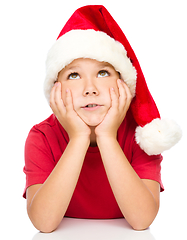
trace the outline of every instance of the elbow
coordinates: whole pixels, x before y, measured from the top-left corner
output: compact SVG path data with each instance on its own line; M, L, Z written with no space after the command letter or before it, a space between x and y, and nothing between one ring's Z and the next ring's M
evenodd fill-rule
M34 227L39 231L43 233L50 233L56 230L59 225L61 222L64 216L65 215L60 215L49 213L42 213L36 210L37 209L28 208L27 210L28 216L30 219Z
M151 225L155 218L155 216L153 217L149 217L137 218L137 217L133 219L129 219L129 223L133 229L133 230L140 231L146 230Z
M129 219L128 220L130 221L128 221L132 228L137 231L141 231L145 230L150 227L150 226L156 217L159 209L159 207L157 208L153 211L146 214L146 213L138 215L140 216L135 215Z
M144 219L139 219L138 221L138 219L134 221L130 224L133 229L133 230L140 231L146 230L152 223L154 219L150 219L149 220L147 219L146 219L142 220Z
M36 222L32 222L36 229L40 231L42 233L51 233L56 230L59 224L56 223L52 221L48 220L43 220L45 221Z
M36 216L32 217L34 216L29 215L29 217L34 227L39 231L43 233L50 233L56 230L59 225L61 221L60 221L56 219L53 220L52 218L44 217L41 218Z
M142 231L147 229L150 225L146 225L136 224L138 225L134 225L130 226L134 229L132 230L138 231Z
M51 233L56 230L57 226L56 228L51 227L47 227L43 226L45 227L37 228L41 233Z
M40 223L38 223L32 222L35 228L41 232L44 233L51 233L56 230L59 224L54 224L49 222L48 224L45 220L44 222Z

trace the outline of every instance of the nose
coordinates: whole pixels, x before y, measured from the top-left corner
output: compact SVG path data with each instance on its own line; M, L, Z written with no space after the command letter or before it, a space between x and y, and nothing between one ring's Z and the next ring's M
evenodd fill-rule
M93 81L94 80L87 80L86 83L83 94L85 96L96 96L100 93L99 92L96 86Z

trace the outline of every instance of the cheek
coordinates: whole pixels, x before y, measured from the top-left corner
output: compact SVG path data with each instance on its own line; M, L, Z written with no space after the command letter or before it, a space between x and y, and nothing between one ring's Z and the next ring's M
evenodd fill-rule
M69 89L71 93L73 99L76 99L79 91L78 92L78 87L72 86L69 84L62 84L62 92L61 90L62 98L62 99L65 104L66 98L66 90Z
M115 93L117 96L118 98L119 96L119 90L117 84L116 80L113 84L110 84L106 87L105 85L105 91L107 87L108 90L105 94L106 94L106 99L110 99L108 100L111 101L110 90L112 88L114 88Z

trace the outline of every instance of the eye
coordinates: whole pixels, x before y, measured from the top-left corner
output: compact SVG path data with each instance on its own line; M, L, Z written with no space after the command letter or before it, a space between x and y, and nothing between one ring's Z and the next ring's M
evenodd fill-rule
M100 78L104 77L108 77L110 75L108 71L104 70L100 70L102 71L99 71L98 76Z
M79 79L80 79L80 77L78 73L74 72L75 73L71 73L68 77L68 79L72 80Z

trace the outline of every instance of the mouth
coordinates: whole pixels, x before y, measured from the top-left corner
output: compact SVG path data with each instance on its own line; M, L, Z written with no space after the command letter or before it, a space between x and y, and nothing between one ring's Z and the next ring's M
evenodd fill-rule
M89 108L91 108L99 106L100 105L94 104L89 104L84 107Z
M88 110L95 110L101 107L102 105L97 104L93 103L90 103L82 107L83 109Z

